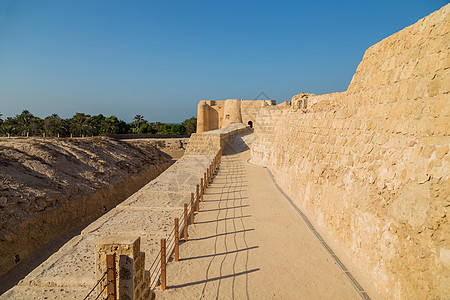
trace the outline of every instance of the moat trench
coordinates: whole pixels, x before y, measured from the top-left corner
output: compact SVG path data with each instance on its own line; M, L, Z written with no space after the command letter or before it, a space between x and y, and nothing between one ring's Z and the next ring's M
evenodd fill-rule
M136 192L171 166L173 162L149 166L145 171L137 175L129 177L122 181L108 185L89 195L68 201L64 205L45 212L21 224L19 228L0 242L1 253L3 258L0 268L0 295L16 284L32 270L44 261L70 239L80 233L82 229Z

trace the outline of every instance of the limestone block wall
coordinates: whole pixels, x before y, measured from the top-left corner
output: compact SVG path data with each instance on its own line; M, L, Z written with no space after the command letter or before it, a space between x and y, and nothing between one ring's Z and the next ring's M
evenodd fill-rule
M222 126L226 127L234 123L242 123L241 108L242 99L229 99L225 101L224 112L224 117L222 122Z
M338 243L348 257L362 269L386 298L399 299L445 299L450 289L450 227L448 223L450 190L450 4L438 11L371 47L367 50L346 92L319 96L310 96L308 100L314 104L305 111L301 110L264 108L257 116L256 139L252 146L252 162L268 167L284 190L320 229L328 233L331 239Z
M217 101L209 100L201 100L198 105L197 122L197 133L218 129L222 127L222 124L224 112L225 101L221 100Z
M185 154L188 155L214 155L221 149L225 146L231 136L247 131L249 127L239 123L237 123L222 129L199 133L195 133L191 135Z
M201 100L198 105L197 116L197 133L220 129L236 123L242 123L247 125L250 120L254 125L257 113L259 112L260 108L269 105L276 105L276 100L253 100L231 99L226 100Z
M253 127L256 126L256 116L259 112L261 108L267 105L275 105L276 101L268 100L256 100L252 101L242 101L241 105L242 123L248 126L248 122L251 121L253 125Z

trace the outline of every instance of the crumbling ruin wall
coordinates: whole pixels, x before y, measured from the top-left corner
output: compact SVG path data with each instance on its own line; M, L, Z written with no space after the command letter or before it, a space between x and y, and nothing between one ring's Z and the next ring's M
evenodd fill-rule
M319 96L309 95L306 109L290 108L280 109L264 108L258 116L255 141L252 147L252 162L268 167L282 188L311 219L319 228L328 233L333 242L337 242L351 260L360 266L386 298L403 299L445 299L450 289L450 229L448 224L450 191L450 50L450 4L440 10L376 44L367 50L346 92Z

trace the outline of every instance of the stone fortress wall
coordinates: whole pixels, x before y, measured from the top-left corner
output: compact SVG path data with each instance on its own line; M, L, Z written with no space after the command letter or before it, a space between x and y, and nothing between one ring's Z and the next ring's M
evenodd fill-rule
M201 100L198 105L197 128L197 133L199 133L224 128L232 124L241 123L253 126L256 120L256 116L261 107L277 104L275 100L253 100L231 99L226 100Z
M447 299L450 288L450 228L448 223L450 191L450 4L374 45L367 50L346 92L318 96L303 93L295 96L290 104L261 108L256 119L255 140L252 146L252 162L269 168L278 183L318 228L341 248L351 261L360 267L385 297L397 299Z
M224 148L227 143L232 136L240 134L248 130L248 126L246 126L241 123L235 123L224 128L200 133L195 133L191 135L185 154L188 155L213 155L219 151L219 150Z

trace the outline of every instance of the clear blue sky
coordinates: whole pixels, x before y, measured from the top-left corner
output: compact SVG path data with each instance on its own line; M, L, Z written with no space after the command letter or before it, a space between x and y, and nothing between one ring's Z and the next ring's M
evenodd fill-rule
M65 119L77 112L93 114L115 115L128 122L137 114L142 114L148 121L179 122L196 114L198 100L236 98L253 99L262 91L279 103L302 91L320 94L346 90L366 48L413 23L448 3L440 0L322 1L178 1L160 0L156 1L72 0L0 0L0 112L4 117L17 115L25 108L41 118L56 112Z

